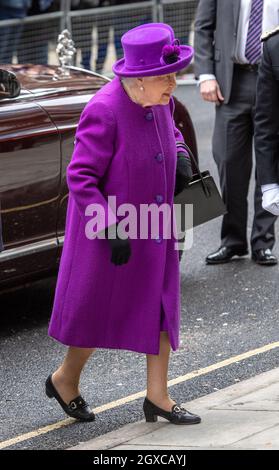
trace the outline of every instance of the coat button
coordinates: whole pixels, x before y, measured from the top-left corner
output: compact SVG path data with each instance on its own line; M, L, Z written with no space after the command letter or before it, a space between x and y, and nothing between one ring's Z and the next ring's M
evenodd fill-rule
M145 119L149 121L151 121L153 118L153 113L152 112L148 112L145 116Z
M155 239L155 241L158 245L159 244L162 242L162 237L158 235Z
M157 161L158 162L162 162L164 157L162 157L164 156L160 153L156 155L155 158Z
M155 199L157 203L162 203L164 199L162 195L161 194L157 194L159 195L156 195Z

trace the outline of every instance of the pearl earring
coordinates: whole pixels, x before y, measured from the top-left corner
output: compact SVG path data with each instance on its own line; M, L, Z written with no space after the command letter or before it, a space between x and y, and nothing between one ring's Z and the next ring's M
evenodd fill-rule
M142 92L144 90L143 86L141 86L140 89Z

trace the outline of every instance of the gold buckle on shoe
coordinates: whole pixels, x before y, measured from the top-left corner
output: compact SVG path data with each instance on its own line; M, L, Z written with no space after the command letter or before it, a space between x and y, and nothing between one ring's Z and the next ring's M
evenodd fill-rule
M175 405L174 409L173 407L173 411L174 411L178 413L184 414L188 412L187 411L184 407L178 405Z
M75 402L71 402L69 405L69 407L73 410L77 409L77 404Z
M173 409L175 412L181 412L181 408L177 405L175 405Z

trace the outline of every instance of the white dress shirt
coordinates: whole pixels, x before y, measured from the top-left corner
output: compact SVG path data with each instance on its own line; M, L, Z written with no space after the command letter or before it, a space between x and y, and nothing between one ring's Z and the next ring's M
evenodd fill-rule
M239 16L237 36L235 53L234 62L243 64L249 63L245 56L245 52L250 15L251 10L252 0L241 0ZM277 27L279 24L279 0L264 0L263 13L262 32L270 30ZM199 78L199 84L204 81L210 79L214 79L216 78L214 74L201 74Z
M266 210L277 216L279 215L279 185L275 183L273 184L269 184L263 185L261 186L262 194L262 208Z

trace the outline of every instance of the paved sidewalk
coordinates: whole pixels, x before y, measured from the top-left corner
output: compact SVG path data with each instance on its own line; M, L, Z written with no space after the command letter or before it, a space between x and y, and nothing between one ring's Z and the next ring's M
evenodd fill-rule
M122 449L147 450L168 449L172 450L207 449L279 449L279 367L214 393L184 404L187 409L202 416L202 423L197 425L185 426L174 425L159 417L157 423L146 423L145 420L127 425L117 430L73 447L72 450L118 450Z

